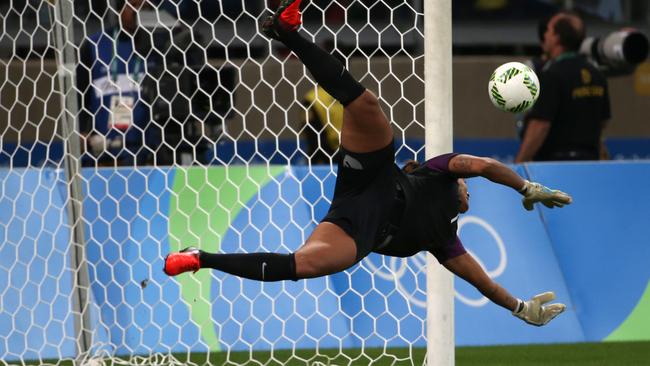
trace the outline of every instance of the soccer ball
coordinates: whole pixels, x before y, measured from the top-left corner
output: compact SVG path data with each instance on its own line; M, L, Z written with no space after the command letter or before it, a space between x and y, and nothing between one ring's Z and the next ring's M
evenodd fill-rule
M539 81L537 76L531 68L519 62L509 62L500 66L492 73L488 85L488 90L489 96L492 102L497 108L507 112L516 113L524 112L532 107L539 96L540 90Z

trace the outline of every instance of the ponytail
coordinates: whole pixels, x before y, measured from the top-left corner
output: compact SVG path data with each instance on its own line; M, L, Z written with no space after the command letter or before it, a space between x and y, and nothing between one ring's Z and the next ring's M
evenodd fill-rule
M403 172L406 174L408 174L420 167L420 163L418 161L412 160L408 160L404 165L402 169L402 173Z

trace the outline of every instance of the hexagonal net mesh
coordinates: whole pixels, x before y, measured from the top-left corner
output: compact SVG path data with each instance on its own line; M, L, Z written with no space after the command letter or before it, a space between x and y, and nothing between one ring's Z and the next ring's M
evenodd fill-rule
M0 245L0 359L12 363L68 364L74 360L82 364L364 364L378 358L409 364L418 363L416 349L425 347L425 257L401 259L372 255L347 271L327 277L294 282L260 283L206 270L171 278L161 271L165 254L191 245L211 252L295 252L329 208L336 176L335 154L340 128L340 106L326 98L301 63L283 46L260 35L260 22L278 3L273 1L126 0L122 1L23 0L2 3L0 123L4 132L1 152ZM423 146L410 142L423 139L422 1L305 0L302 34L338 56L365 86L376 93L394 128L398 161L422 157Z

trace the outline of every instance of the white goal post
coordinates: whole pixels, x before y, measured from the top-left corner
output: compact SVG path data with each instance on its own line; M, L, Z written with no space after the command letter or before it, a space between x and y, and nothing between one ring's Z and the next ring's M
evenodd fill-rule
M453 150L453 109L452 86L452 33L451 0L434 0L424 4L425 24L425 50L424 54L425 66L425 136L426 157L430 158ZM454 294L453 275L439 264L430 253L427 258L427 361L429 366L446 366L455 364L454 311Z
M146 8L134 10L138 31L126 32L128 0L87 1L59 0L24 0L0 4L5 32L0 38L0 128L4 131L0 155L0 361L15 364L282 364L364 364L379 358L395 364L454 365L453 290L452 277L424 253L407 259L371 255L353 268L330 277L294 282L258 283L207 270L171 278L161 272L164 255L190 245L212 252L295 251L328 209L336 177L336 166L322 139L310 147L306 142L309 132L325 135L336 117L327 113L322 127L306 121L318 103L330 112L335 106L302 97L317 87L305 68L281 45L259 34L259 23L275 4L271 1L144 0ZM421 159L452 150L451 71L451 0L305 0L303 34L339 55L354 76L376 93L394 129L398 161ZM327 163L311 163L312 157L329 153Z
M76 336L76 360L82 362L88 354L92 342L89 300L90 282L86 260L85 250L86 242L82 211L83 194L82 189L80 140L76 123L79 107L76 93L71 93L75 88L74 66L77 60L74 41L74 6L72 0L53 1L53 8L49 13L54 15L53 29L58 81L61 105L65 107L61 110L58 127L64 145L63 164L68 191L67 212L70 225L70 259L73 282L72 307L75 320L74 325Z

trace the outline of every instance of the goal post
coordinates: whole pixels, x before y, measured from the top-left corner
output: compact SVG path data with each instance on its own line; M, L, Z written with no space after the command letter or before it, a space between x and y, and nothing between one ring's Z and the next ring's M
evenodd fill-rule
M63 158L66 185L68 192L67 206L68 220L70 227L70 248L69 253L73 282L72 287L74 292L71 297L73 301L71 308L74 315L74 326L76 334L77 356L77 363L81 364L88 355L92 343L89 294L90 285L85 248L86 241L82 208L84 197L82 189L80 137L77 126L79 111L75 81L75 72L74 67L78 59L74 42L74 7L73 0L51 0L50 17L53 21L55 55L58 84L57 90L60 95L60 102L63 107L57 122L64 149Z
M337 135L335 113L325 113L320 126L304 119L317 106L328 112L336 108L330 103L303 97L318 87L299 61L281 45L258 34L260 22L275 5L262 1L222 1L216 7L205 1L144 1L150 7L138 11L139 33L122 33L114 27L124 24L118 0L95 2L53 0L9 2L3 19L6 32L0 36L1 76L0 124L5 123L0 171L0 237L5 239L0 248L0 329L0 360L13 363L82 364L302 364L362 364L377 360L401 364L453 365L453 292L449 276L422 253L410 258L390 258L373 254L348 270L325 278L262 284L207 270L171 278L162 273L164 255L191 245L212 252L292 252L301 246L330 206L336 178L336 163L323 138L311 147L307 145L306 132ZM451 35L450 0L364 1L313 0L305 3L303 34L340 56L352 74L377 96L394 128L398 163L451 151ZM142 144L127 149L133 160L117 161L121 149L135 140ZM81 114L92 115L90 130L81 132ZM328 159L315 164L317 154Z
M453 151L453 109L452 86L452 33L451 0L434 0L424 2L425 21L424 25L425 101L425 149L426 159ZM432 254L427 254L427 365L432 366L447 366L455 364L454 316L454 296L453 275L437 262Z

